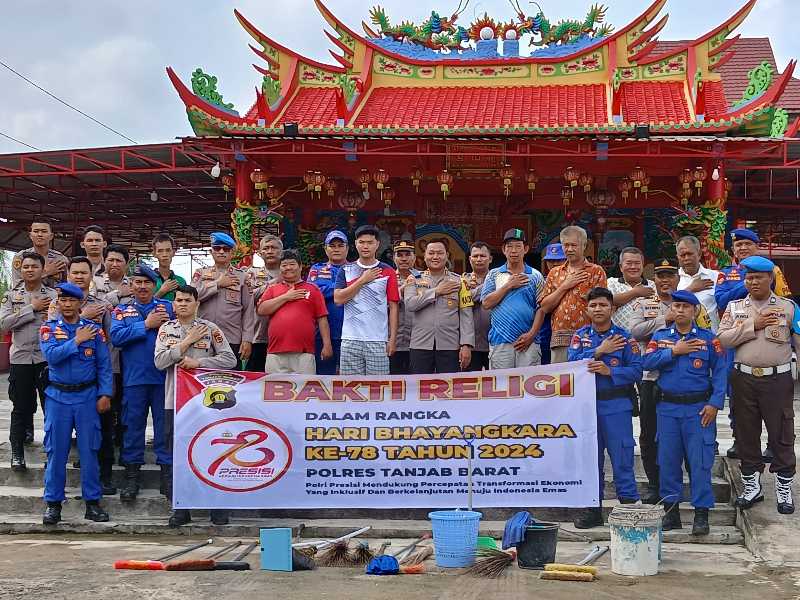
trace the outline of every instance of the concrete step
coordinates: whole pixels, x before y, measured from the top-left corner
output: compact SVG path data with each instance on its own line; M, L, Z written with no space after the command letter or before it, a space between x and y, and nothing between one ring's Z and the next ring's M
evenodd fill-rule
M310 517L332 521L347 519L363 519L368 522L375 520L426 520L431 509L269 509L236 511L237 516L244 518L306 519ZM170 511L169 502L156 490L147 489L142 491L134 502L122 502L118 496L105 496L102 505L114 517L121 520L140 518L166 518ZM6 514L29 515L39 514L43 510L42 489L29 487L0 486L0 506ZM574 517L574 510L559 508L538 508L530 510L538 520L566 522ZM717 504L710 514L710 523L718 525L735 525L736 510L727 504ZM79 501L80 490L76 488L67 488L67 500L63 507L63 515L71 517L82 517L84 508L83 503ZM515 508L480 508L486 521L505 521L521 509ZM690 523L694 515L692 507L687 504L681 506L682 519ZM606 515L619 503L615 500L604 501L604 511ZM206 515L208 511L197 511L198 515Z
M13 472L8 463L0 464L0 486L31 487L39 487L43 486L44 469L45 465L41 463L28 463L26 472ZM141 489L158 489L160 485L160 468L156 465L148 464L142 466L141 475ZM716 477L711 480L716 502L728 502L730 498L730 487L727 481L720 477ZM71 462L67 464L67 487L80 487L80 470L73 467ZM616 493L609 469L606 473L605 494L606 499L616 498ZM114 466L113 481L116 486L121 486L124 480L124 467ZM637 484L640 494L646 494L648 482L644 474L637 476ZM688 478L684 484L684 497L690 497Z
M56 526L43 526L39 516L25 516L0 514L0 534L32 534L36 533L93 534L170 535L258 539L260 528L279 527L292 527L295 534L299 523L304 523L303 540L329 539L343 535L369 524L373 527L360 537L367 539L386 539L390 538L415 539L432 530L428 520L331 520L246 519L237 517L227 526L214 526L198 514L193 513L194 517L192 524L176 529L167 528L166 519L134 519L104 523L95 523L79 517L68 517ZM690 523L682 529L665 532L663 538L666 544L679 543L704 544L741 545L743 541L742 533L733 526L712 526L709 536L692 536ZM575 530L571 523L561 523L560 540L572 542L578 541L597 542L610 540L609 530L607 526L586 530ZM486 521L481 523L480 535L489 535L499 540L503 535L504 521ZM109 561L133 557L109 557Z

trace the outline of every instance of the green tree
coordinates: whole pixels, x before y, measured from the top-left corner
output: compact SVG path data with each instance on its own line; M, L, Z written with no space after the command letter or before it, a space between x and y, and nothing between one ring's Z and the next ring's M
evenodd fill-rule
M0 298L3 296L10 286L11 280L11 271L10 267L11 255L7 251L0 249Z

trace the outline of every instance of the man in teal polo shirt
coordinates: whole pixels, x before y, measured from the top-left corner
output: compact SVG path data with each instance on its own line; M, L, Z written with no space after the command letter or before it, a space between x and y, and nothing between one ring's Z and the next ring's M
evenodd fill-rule
M175 291L180 287L186 285L186 280L182 277L174 273L171 269L171 263L176 251L176 245L174 240L169 234L161 233L154 238L152 245L153 255L157 259L159 264L156 271L158 276L154 296L161 299L171 301L175 300Z
M525 233L520 229L510 229L505 233L502 250L507 260L506 264L489 272L486 278L481 295L483 308L491 311L489 335L489 360L491 369L499 369L539 365L541 361L541 350L535 339L543 321L544 313L538 310L540 296L544 286L544 278L540 272L524 263L524 256L530 250Z

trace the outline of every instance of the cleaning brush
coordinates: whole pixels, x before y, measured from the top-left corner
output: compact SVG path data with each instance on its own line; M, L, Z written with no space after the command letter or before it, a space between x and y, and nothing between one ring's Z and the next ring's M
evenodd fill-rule
M487 578L499 578L507 568L512 565L516 557L516 550L505 551L494 548L478 548L475 555L478 559L467 571L468 574L478 577Z
M327 549L322 552L316 557L316 561L320 566L329 567L347 567L351 566L349 548L349 540L342 540L333 544Z
M361 541L358 545L355 550L349 558L350 564L354 566L362 566L367 564L375 556L374 552L370 548L368 542Z
M400 566L410 566L424 563L424 561L433 556L434 552L433 546L428 545L420 547L408 555L400 561Z

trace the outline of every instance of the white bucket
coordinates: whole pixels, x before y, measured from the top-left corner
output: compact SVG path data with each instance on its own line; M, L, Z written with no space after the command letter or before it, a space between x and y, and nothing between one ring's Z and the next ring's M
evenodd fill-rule
M664 515L664 507L649 505L619 505L614 508L608 519L611 541L610 545L612 572L620 575L637 576L657 575L660 556L661 526Z

